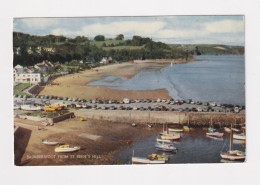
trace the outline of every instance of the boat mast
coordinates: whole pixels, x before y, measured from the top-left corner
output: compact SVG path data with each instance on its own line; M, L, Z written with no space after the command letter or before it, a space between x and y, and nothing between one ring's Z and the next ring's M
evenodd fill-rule
M229 150L230 151L231 151L231 147L232 137L232 123L231 121L231 126L230 137Z

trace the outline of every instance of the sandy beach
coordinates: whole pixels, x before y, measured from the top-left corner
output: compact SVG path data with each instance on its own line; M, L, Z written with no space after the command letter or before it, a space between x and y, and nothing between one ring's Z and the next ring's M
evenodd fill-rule
M103 99L122 100L123 98L138 99L149 99L166 98L170 98L168 91L165 89L161 89L140 91L122 90L110 89L103 86L87 86L88 83L99 80L108 76L117 76L121 77L130 78L139 73L142 69L149 68L157 68L164 67L171 64L181 63L185 63L186 61L182 59L176 60L156 59L158 60L133 61L125 63L108 65L89 70L84 71L79 73L59 77L52 82L58 85L46 85L39 95L46 95L66 97L73 97L83 99Z

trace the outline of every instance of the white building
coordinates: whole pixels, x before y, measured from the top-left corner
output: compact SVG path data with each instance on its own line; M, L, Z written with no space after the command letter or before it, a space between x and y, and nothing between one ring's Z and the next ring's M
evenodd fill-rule
M18 65L14 67L13 71L14 83L25 83L36 84L41 82L41 74L38 72L32 69L24 68L22 66Z

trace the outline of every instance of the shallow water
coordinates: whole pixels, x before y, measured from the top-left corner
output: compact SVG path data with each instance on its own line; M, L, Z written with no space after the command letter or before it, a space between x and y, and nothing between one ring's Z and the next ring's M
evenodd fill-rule
M235 56L196 56L195 58L201 60L198 62L190 62L190 63L170 65L163 68L154 68L144 69L130 79L114 76L110 76L100 80L89 83L88 85L95 86L105 86L112 89L133 90L152 90L164 88L168 90L170 96L175 99L192 99L196 101L214 101L218 103L227 103L245 105L245 65L244 56Z
M146 139L141 141L133 142L129 147L118 154L117 159L121 162L125 164L130 164L132 155L134 150L134 156L141 157L146 157L151 154L154 153L167 155L170 158L168 163L172 164L177 163L211 163L228 162L221 159L220 154L221 150L223 152L228 150L229 146L229 134L225 134L223 138L212 138L206 136L206 131L204 131L200 128L196 128L188 133L182 133L182 137L180 141L174 142L174 146L177 148L177 152L171 153L173 152L158 152L155 148L156 136L150 137ZM238 140L234 140L232 147L233 150L237 149L245 152L245 147L242 142Z

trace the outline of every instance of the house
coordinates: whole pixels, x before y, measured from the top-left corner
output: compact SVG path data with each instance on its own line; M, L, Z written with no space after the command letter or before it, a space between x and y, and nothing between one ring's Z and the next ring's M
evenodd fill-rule
M103 57L101 61L99 62L102 64L107 64L109 61L107 57Z
M26 67L25 68L20 65L18 65L14 67L13 71L14 83L25 83L36 84L41 82L41 73L40 73L32 67L31 69Z
M42 61L42 62L35 65L34 66L35 69L39 70L40 73L46 73L50 68L54 66L50 61L46 60Z
M21 48L19 47L18 46L15 50L15 54L20 55L21 55Z
M31 47L30 46L27 50L28 55L29 54L32 54L33 52Z

